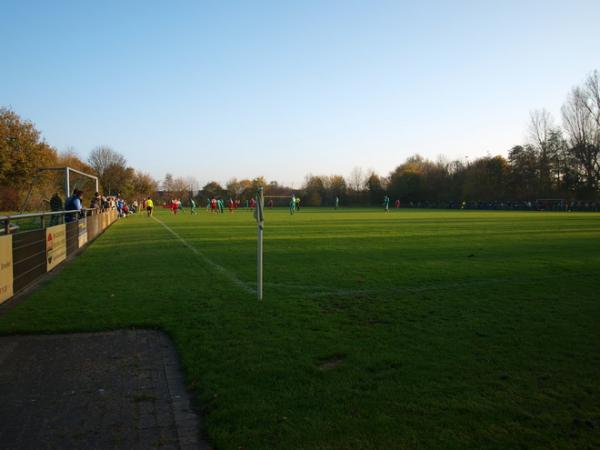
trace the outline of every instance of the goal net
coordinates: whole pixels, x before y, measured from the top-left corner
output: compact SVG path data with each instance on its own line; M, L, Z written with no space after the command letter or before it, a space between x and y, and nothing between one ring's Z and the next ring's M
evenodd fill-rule
M535 204L536 209L542 211L546 210L549 211L562 211L566 210L566 200L561 198L550 198L548 199L536 199Z
M76 188L84 192L84 202L89 200L98 189L98 182L97 177L69 167L57 167L55 168L40 168L32 178L27 192L21 204L20 211L46 211L50 210L50 198L56 194L61 198L63 205L68 197L72 194Z

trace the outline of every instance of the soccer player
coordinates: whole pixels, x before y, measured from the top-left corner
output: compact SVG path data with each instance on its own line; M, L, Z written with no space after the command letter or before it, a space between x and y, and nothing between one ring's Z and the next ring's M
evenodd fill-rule
M337 210L339 207L339 196L336 196L335 201L335 209Z
M386 195L385 194L384 201L384 208L385 212L389 212L389 208L390 198Z
M294 195L292 195L289 206L290 211L290 215L293 215L296 209L296 199Z
M401 204L399 199L398 198L395 202L395 206L396 208L400 208L400 204Z
M192 197L190 200L191 215L192 213L192 215L196 214L196 204Z
M150 217L152 216L153 212L154 205L152 200L151 197L148 197L145 203L146 205L147 216Z
M300 197L296 197L295 200L296 211L300 211L300 201L301 201Z

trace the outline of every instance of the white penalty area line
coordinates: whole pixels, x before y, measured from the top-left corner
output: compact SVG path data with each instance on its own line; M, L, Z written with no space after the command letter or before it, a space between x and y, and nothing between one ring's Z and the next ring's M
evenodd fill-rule
M154 216L150 217L160 224L176 238L187 248L193 252L197 256L207 265L220 274L224 276L243 290L251 294L256 294L256 290L251 287L243 281L238 278L232 273L220 265L211 260L201 252L185 240L169 226L159 219Z

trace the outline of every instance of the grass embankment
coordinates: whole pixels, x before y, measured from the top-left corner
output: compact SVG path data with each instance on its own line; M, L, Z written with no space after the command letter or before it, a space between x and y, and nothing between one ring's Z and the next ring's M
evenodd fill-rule
M261 304L231 279L235 277L250 288L255 288L255 225L247 212L214 216L203 211L197 216L172 216L160 210L158 217L200 254L189 249L158 222L141 216L119 221L55 279L0 320L0 333L88 331L132 327L161 328L172 336L181 356L189 386L198 393L209 438L216 448L265 448L540 447L600 447L600 214L475 212L463 211L340 211L306 210L291 217L283 210L267 212L265 238L265 299Z

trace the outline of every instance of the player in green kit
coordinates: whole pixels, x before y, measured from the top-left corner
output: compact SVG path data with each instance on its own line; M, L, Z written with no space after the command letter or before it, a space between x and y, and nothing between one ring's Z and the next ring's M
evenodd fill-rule
M296 197L293 195L292 195L289 206L290 211L290 215L293 215L296 209Z
M384 201L384 208L385 212L389 212L389 208L390 198L386 195L385 194Z
M192 215L196 214L196 204L194 200L192 199L190 199L190 203L191 213Z

